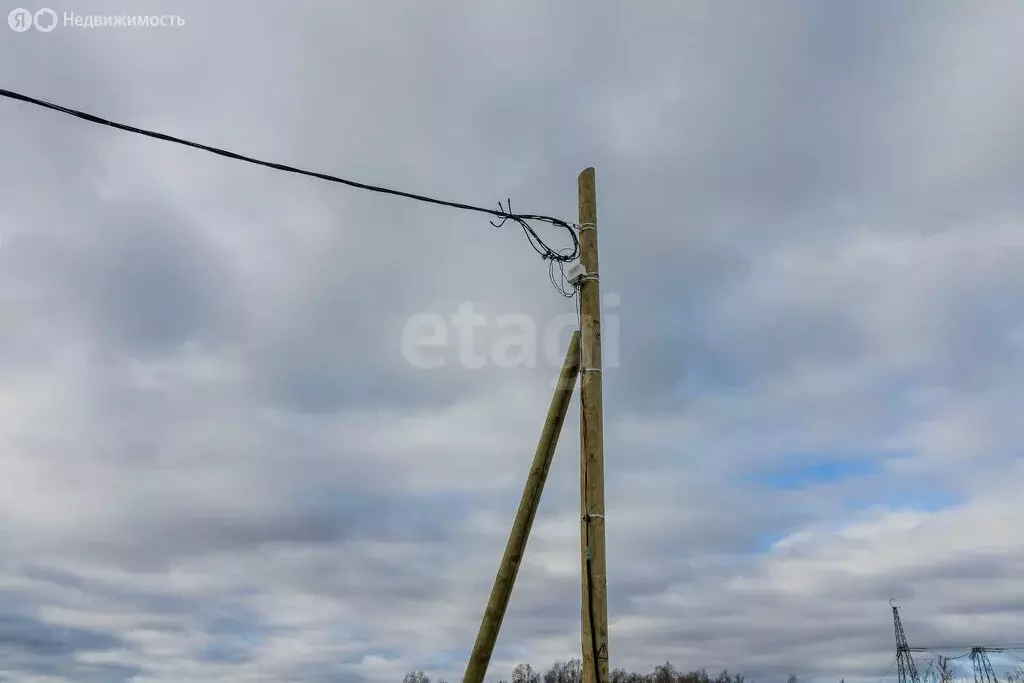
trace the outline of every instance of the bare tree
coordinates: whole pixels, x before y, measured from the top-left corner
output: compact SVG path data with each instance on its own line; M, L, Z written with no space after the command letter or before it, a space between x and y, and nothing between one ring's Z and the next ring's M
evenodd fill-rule
M582 683L582 661L578 657L567 661L556 661L543 676L543 683Z
M670 662L666 661L665 664L656 667L652 675L652 683L677 683L678 673Z
M937 671L939 677L940 683L953 683L955 676L954 671L947 657L939 656L938 660Z
M610 683L748 683L742 674L730 674L727 669L714 676L708 674L707 669L696 669L683 672L677 669L668 660L665 663L657 666L648 674L629 672L622 668L613 669L610 673ZM556 661L541 675L526 664L517 665L513 671L512 683L582 683L582 662L579 658L566 661ZM791 675L789 683L799 683L796 677Z
M533 670L532 665L521 663L514 668L512 674L512 683L540 683L541 678L539 674Z
M680 673L677 677L677 683L711 683L710 677L704 669L688 671L687 673Z

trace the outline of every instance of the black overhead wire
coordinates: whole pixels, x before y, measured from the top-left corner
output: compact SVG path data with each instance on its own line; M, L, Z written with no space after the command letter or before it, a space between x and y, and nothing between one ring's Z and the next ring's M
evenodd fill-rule
M544 215L511 213L510 200L507 209L500 201L497 210L463 203L438 199L426 196L345 179L328 174L306 170L278 163L258 159L185 139L124 124L23 94L0 88L0 96L56 111L93 123L148 137L178 144L237 160L281 171L315 178L373 192L401 197L429 204L486 214L500 219L500 223L490 222L496 227L501 227L510 220L520 226L531 246L543 259L551 262L550 274L554 284L554 264L568 263L579 257L579 244L575 225L564 220ZM528 222L548 224L565 229L571 237L573 247L557 250L549 247ZM565 295L561 288L556 284L556 288Z
M600 681L600 665L601 653L598 649L595 620L592 565L592 553L590 545L590 524L591 518L589 506L585 501L584 523L585 565L587 590L586 605L590 635L594 681ZM583 442L585 452L586 434L587 429L585 413L581 407ZM583 471L583 489L587 491L588 468L585 460Z
M594 616L595 616L592 574L592 553L590 545L590 527L591 517L589 504L584 493L582 511L584 536L586 585L587 589L585 608L590 629L590 643L594 681L601 681L599 661L604 650L598 648ZM588 478L589 464L586 458L586 439L588 431L585 411L582 404L580 408L581 424L581 451L583 455L582 484L583 492L588 491ZM575 290L571 296L575 299L578 325L578 329L582 332L582 319L581 296L580 290ZM582 347L580 353L580 371L581 393L582 397L582 385L585 369L582 362ZM555 284L553 276L551 284ZM566 279L563 271L562 278Z
M549 260L549 280L558 293L565 298L571 299L575 297L577 293L574 285L570 282L566 273L566 261L561 261ZM560 251L563 255L568 255L571 250L567 248Z
M887 669L879 676L875 677L877 683L881 683L886 680L887 677L894 673L898 665L898 660L895 656L890 663Z
M970 660L971 664L981 675L976 678L978 682L996 680L991 662L987 657L987 653L1000 654L1018 661L1024 661L1013 652L1024 650L1024 644L1007 644L994 646L944 645L938 646L924 646L910 647L909 652L920 654L927 653L938 655L940 659L950 662L961 662L965 660ZM958 651L963 653L950 656L943 656L938 653Z
M967 650L967 655L961 655L961 657L969 655L971 650L976 649L984 650L990 652L1000 652L1018 650L1024 650L1024 644L1006 644L1008 645L988 646L954 645L928 646L926 647L920 646L908 648L912 652L929 652L936 653L954 650Z

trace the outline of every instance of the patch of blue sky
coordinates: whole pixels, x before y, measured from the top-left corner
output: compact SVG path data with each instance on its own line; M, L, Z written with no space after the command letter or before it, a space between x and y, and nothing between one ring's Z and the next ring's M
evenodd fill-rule
M776 489L800 489L817 484L838 483L849 479L877 475L881 470L881 457L852 458L830 457L826 455L812 456L798 455L782 459L793 464L755 475L750 479L752 483Z
M470 655L470 650L459 648L457 649L444 650L432 654L426 663L430 669L445 669L453 667L457 668L464 666Z
M962 496L950 491L939 490L935 488L921 485L901 490L880 491L872 494L860 496L846 496L845 501L848 506L855 509L863 509L877 507L882 507L890 509L909 510L924 512L934 512L950 508L961 504L965 501Z
M842 454L793 454L774 460L788 464L759 472L747 478L747 484L779 492L802 492L819 488L831 490L837 497L836 502L851 516L860 511L877 508L934 512L958 505L964 500L956 493L924 480L895 481L884 478L885 461L907 456L903 452L887 452L866 455L861 457L849 457ZM795 530L791 528L778 528L761 531L753 540L751 553L766 553ZM836 525L843 526L843 519L833 519Z
M227 641L217 641L204 647L199 656L202 661L229 664L239 664L247 662L251 659L251 654L249 649L238 644Z

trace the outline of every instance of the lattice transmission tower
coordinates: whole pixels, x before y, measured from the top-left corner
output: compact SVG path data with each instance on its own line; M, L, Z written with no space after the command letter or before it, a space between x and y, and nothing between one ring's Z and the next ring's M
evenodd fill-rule
M970 657L973 666L975 683L998 683L993 667L989 658L985 647L976 646L971 648Z
M920 683L919 674L907 641L896 603L893 599L890 603L893 614L896 643L896 654L899 683Z

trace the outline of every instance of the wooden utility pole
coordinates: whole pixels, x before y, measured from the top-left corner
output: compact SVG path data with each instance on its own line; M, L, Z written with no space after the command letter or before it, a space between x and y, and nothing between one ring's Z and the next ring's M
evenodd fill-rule
M580 368L580 334L577 330L573 335L548 412L521 500L482 620L476 641L467 666L463 683L482 683L493 652L544 487Z
M578 179L580 262L585 270L580 287L581 377L581 457L582 641L584 683L608 683L609 677L604 482L602 364L600 314L600 300L595 169L591 167L584 170Z

